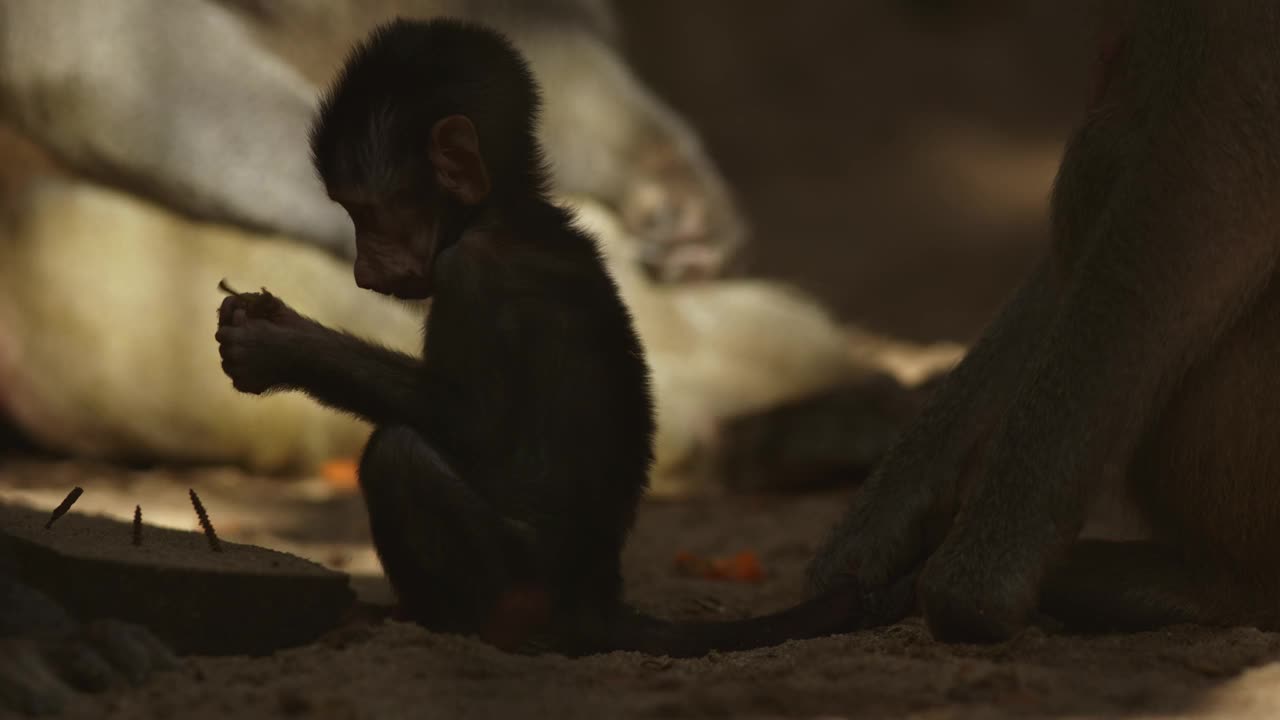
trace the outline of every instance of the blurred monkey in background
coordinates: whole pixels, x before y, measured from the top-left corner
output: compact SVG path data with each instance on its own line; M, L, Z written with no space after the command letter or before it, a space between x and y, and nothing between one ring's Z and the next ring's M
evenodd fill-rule
M714 276L743 241L745 227L724 182L691 128L632 73L618 49L619 28L605 0L556 0L534 3L487 0L206 0L176 3L165 0L121 0L109 3L53 0L6 3L0 8L0 109L8 120L76 171L151 199L193 217L291 236L349 256L354 246L350 223L327 202L301 139L323 83L332 76L348 48L378 22L394 16L421 17L448 15L483 21L504 31L522 48L547 94L547 114L540 140L554 159L553 178L557 192L590 194L620 216L629 234L642 243L640 258L656 277L667 279Z

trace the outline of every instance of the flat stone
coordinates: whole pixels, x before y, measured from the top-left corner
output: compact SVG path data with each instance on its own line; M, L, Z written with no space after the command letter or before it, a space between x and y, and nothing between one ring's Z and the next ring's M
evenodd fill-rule
M132 524L102 516L78 514L74 507L48 530L44 526L52 510L0 503L0 560L14 569L18 578L52 596L80 619L114 618L144 625L180 653L212 655L242 654L259 655L307 643L338 624L356 599L347 575L290 554L251 545L221 541L222 552L213 552L202 533L144 526L141 546L132 545Z

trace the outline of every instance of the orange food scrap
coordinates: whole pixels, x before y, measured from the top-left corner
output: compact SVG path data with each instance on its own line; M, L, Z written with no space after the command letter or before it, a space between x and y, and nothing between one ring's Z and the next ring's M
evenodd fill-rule
M321 475L328 485L339 490L352 491L358 488L357 462L351 459L335 459L324 463L321 469Z
M761 582L766 575L757 555L751 551L743 551L732 556L707 558L699 556L687 551L680 551L675 558L675 569L680 574L714 580L745 583Z
M763 567L757 555L750 551L743 551L729 559L725 565L724 572L728 578L740 582L758 582L763 580L765 575Z

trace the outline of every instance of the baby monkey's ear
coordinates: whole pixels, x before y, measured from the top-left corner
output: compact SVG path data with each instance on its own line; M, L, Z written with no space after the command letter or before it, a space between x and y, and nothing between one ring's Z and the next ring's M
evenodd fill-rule
M489 195L491 185L488 171L480 154L478 136L474 125L466 116L452 115L439 120L433 127L431 133L430 161L434 169L436 181L442 189L465 205L478 205Z

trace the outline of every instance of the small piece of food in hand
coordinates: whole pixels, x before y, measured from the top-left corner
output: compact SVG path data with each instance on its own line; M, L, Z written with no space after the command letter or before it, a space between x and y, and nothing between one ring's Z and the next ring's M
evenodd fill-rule
M280 300L263 286L258 293L247 293L235 290L223 278L218 285L218 289L228 296L242 299L246 303L242 306L249 316L268 316L286 307Z

